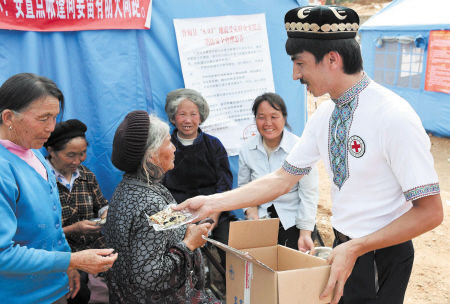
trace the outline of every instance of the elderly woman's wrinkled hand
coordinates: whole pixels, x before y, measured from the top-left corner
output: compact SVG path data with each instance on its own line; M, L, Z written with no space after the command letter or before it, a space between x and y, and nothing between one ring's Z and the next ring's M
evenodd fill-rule
M75 297L80 289L80 275L77 269L68 269L67 274L68 274L69 282L69 293L67 293L66 297L67 299L71 298L70 299L76 298Z
M78 269L92 274L96 274L102 272L104 272L110 269L117 258L118 257L118 253L113 253L114 249L90 249L86 250L80 251L71 254L69 269L72 268Z
M101 230L101 226L97 223L93 221L89 220L85 220L75 223L76 227L76 231L79 233L85 234L89 233L93 233L97 232Z
M205 224L200 224L198 225L192 224L188 226L186 232L185 237L183 241L190 250L192 251L202 246L206 243L206 240L202 238L202 235L207 236L208 236L208 232L211 227L211 223L203 223Z

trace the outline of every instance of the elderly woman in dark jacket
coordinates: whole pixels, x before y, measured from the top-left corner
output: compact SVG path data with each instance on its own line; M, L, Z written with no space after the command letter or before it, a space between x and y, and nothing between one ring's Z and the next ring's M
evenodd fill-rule
M106 242L114 247L120 255L114 267L106 273L110 295L110 303L164 303L168 304L185 303L221 303L205 292L202 256L198 248L206 242L201 236L206 235L211 224L190 225L168 230L156 231L147 221L146 214L150 216L175 203L171 193L159 182L165 172L173 168L175 148L170 140L168 125L154 116L150 116L144 111L133 111L127 115L116 131L113 144L112 161L117 168L125 172L122 180L117 187L110 202L105 229Z
M200 93L194 90L182 88L172 91L167 95L165 109L169 119L175 127L170 139L176 148L174 169L170 170L163 179L163 183L170 191L178 203L198 195L208 195L227 191L232 188L232 175L229 165L227 152L219 139L202 131L199 126L209 117L209 105ZM215 222L212 228L212 238L226 244L228 240L229 222L235 218L230 211L210 215ZM225 252L219 250L223 268L225 266Z

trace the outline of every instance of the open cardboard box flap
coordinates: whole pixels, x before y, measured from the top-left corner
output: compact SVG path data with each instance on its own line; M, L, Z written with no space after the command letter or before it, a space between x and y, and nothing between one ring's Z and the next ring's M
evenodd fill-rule
M251 220L241 221L237 221L230 223L228 245L237 249L250 248L265 247L277 245L278 241L279 222L279 218L274 218L270 219Z
M330 273L331 268L327 261L284 246L278 245L278 240L279 219L266 219L262 220L240 221L230 222L229 245L204 237L207 241L227 252L227 269L226 273L227 295L227 303L276 304L315 304L330 303L331 295L325 299L320 300L319 296L325 287Z
M230 223L229 240L229 245L224 244L210 238L202 237L224 251L234 255L241 259L258 265L272 272L289 269L321 266L328 265L326 261L320 258L309 255L290 248L284 247L277 250L279 222L279 218L245 221L238 221ZM274 262L280 260L280 265L274 265L272 267L262 261L270 261L266 256L275 257L279 255L282 258L271 261Z
M203 237L204 239L225 251L232 254L241 259L258 265L270 271L274 272L274 270L269 267L252 256L247 252L238 250L215 240L205 237Z
M235 221L230 224L228 246L222 243L209 238L204 238L204 239L225 251L234 255L243 260L254 263L270 271L274 272L273 269L255 258L247 252L239 250L245 248L252 248L265 247L277 245L278 239L279 218L275 218L273 219L256 220L246 221Z

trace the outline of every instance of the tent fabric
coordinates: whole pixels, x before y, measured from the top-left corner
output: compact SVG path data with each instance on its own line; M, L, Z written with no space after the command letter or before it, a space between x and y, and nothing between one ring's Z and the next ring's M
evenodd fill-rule
M370 77L374 77L376 49L382 42L396 39L401 43L410 38L416 47L424 49L423 68L420 87L416 89L396 86L385 85L407 100L419 115L426 130L437 136L450 137L450 95L442 92L426 91L424 88L427 59L428 41L431 30L450 30L450 19L448 13L450 9L450 0L431 0L424 2L420 0L397 0L387 6L360 26L359 32L365 71Z
M422 30L427 29L429 30L442 28L443 29L448 28L449 21L450 1L446 0L428 0L425 2L422 0L398 0L393 2L366 21L361 27L362 30L376 29L377 30L385 30L390 29L394 30L398 27L407 28L411 30Z
M0 30L0 84L15 73L30 72L45 76L54 80L64 93L67 102L62 120L74 118L80 119L88 126L87 139L89 143L86 164L96 175L105 197L109 199L121 178L122 173L111 164L112 142L115 130L125 115L130 111L139 109L154 113L167 121L164 109L165 96L171 90L184 87L173 22L173 18L191 18L265 13L270 47L275 89L286 101L289 115L288 120L294 132L298 135L302 132L306 118L306 93L305 88L292 80L292 64L284 49L286 34L283 21L285 12L302 4L303 1L283 0L274 1L244 0L222 1L214 0L181 1L175 0L153 1L152 23L150 30L105 30L70 32L35 32ZM236 177L238 166L237 157L231 157L230 161L236 184Z

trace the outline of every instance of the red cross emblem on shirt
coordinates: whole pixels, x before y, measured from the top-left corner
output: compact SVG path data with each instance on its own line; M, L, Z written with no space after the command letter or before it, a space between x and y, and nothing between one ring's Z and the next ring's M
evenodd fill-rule
M353 145L350 147L354 150L355 150L356 153L360 152L358 151L361 146L355 139L353 142Z
M348 150L351 155L357 158L359 158L364 155L365 151L365 144L363 140L358 136L356 135L354 135L349 138L347 145Z

